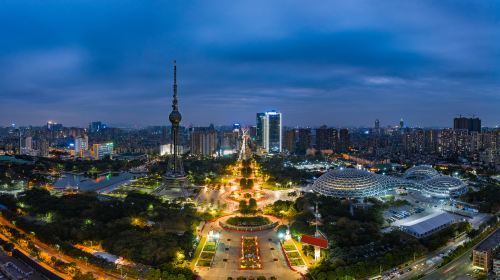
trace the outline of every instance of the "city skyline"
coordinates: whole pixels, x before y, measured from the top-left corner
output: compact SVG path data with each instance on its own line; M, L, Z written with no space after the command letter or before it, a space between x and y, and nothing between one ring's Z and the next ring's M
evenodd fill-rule
M40 125L50 119L68 125L85 126L89 121L101 119L113 124L148 125L168 124L170 61L178 59L182 101L186 116L183 125L204 125L237 122L252 124L255 113L275 109L284 113L284 125L317 126L324 124L336 126L371 126L376 118L384 125L396 123L402 116L410 126L451 126L450 120L459 115L481 117L484 126L495 127L500 121L499 68L500 30L498 25L499 5L490 1L430 2L406 3L387 1L375 7L368 2L333 3L304 6L297 2L266 4L225 3L209 4L201 2L191 5L183 3L127 3L103 5L96 1L77 2L70 6L55 2L42 3L13 1L3 3L4 8L0 12L0 24L12 27L2 30L1 36L10 39L0 46L0 94L1 99L0 124ZM407 11L403 16L398 10Z

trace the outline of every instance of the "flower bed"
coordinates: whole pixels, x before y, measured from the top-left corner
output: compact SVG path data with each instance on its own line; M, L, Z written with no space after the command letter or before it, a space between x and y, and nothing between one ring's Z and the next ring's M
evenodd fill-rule
M260 256L259 248L258 239L257 237L242 237L241 242L242 249L241 250L240 265L240 269L249 270L262 269L262 264Z
M253 216L249 217L241 216L235 216L228 219L227 219L226 223L230 225L239 226L261 226L266 225L271 223L271 221L269 218L261 216Z

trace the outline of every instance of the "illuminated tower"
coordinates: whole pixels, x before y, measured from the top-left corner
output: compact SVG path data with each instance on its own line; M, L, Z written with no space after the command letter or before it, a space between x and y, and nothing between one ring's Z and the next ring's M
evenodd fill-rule
M173 89L172 112L170 113L169 118L171 125L171 133L172 139L171 152L171 156L169 160L168 167L165 176L166 180L184 179L185 175L181 156L179 153L179 127L182 117L178 109L177 91L176 74L176 64L174 60Z

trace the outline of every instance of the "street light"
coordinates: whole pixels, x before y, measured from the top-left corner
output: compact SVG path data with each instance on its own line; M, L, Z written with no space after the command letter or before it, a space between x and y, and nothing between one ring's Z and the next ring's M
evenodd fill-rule
M279 239L283 241L284 237L284 235L281 231L278 235Z

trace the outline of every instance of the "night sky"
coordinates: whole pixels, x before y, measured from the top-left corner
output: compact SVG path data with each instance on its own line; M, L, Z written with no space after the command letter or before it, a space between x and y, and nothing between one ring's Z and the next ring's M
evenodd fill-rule
M336 126L371 126L377 117L383 126L397 124L402 116L408 126L452 126L452 118L460 114L468 116L475 114L483 120L483 125L494 126L500 124L500 1L477 0L465 1L330 1L146 1L104 0L39 1L5 0L0 2L0 125L40 125L52 120L68 125L84 126L94 120L101 120L109 124L138 126L167 124L171 107L172 61L177 59L180 106L184 125L230 124L234 122L254 124L256 112L275 109L282 112L285 125L314 126L324 124Z

